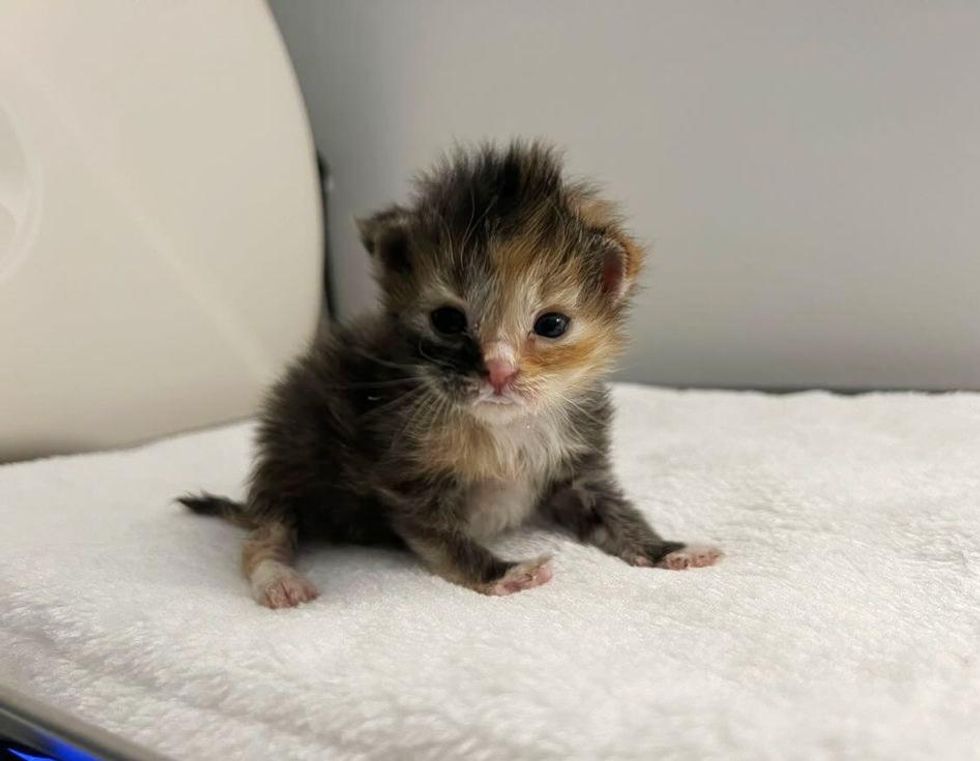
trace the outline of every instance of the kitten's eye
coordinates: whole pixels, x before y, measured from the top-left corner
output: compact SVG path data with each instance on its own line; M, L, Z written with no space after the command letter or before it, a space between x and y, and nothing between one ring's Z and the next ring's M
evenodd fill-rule
M534 333L541 336L549 338L557 338L564 334L567 330L570 323L570 318L560 313L555 312L544 314L537 319L534 326Z
M463 333L467 327L467 319L464 312L454 307L446 306L433 310L430 315L430 319L434 328L440 333L446 335L457 335Z

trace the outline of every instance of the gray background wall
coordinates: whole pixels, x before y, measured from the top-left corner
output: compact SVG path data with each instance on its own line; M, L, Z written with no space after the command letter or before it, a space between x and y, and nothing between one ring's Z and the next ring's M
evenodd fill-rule
M634 345L621 374L625 378L659 383L714 386L980 388L980 3L865 0L861 3L584 1L348 0L273 0L273 8L297 68L320 149L331 164L330 234L340 314L364 309L374 299L365 256L356 243L351 216L404 196L409 175L454 141L517 135L545 136L565 146L572 171L597 176L631 214L635 231L655 250L635 318Z

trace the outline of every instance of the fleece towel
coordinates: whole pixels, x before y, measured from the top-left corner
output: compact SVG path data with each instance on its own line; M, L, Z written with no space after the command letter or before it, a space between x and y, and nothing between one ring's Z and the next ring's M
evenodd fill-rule
M250 424L179 436L134 450L45 460L0 468L0 680L174 758L285 759L967 759L980 757L980 395L885 394L843 397L817 392L783 396L618 386L614 460L626 488L665 536L718 543L728 555L717 567L680 572L631 567L557 534L537 532L507 537L496 548L514 558L552 553L556 577L541 588L502 598L487 598L432 577L406 553L360 548L318 549L301 556L300 567L320 586L322 597L299 610L271 611L254 604L238 571L240 528L180 511L172 496L197 487L240 496L250 456Z

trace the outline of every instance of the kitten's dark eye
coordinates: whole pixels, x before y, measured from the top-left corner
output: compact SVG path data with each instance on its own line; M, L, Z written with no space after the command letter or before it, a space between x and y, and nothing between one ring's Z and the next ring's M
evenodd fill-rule
M537 319L534 326L534 332L538 335L549 338L557 338L564 334L567 330L570 323L570 318L563 314L554 312L544 314Z
M467 320L464 312L454 307L445 306L433 310L430 315L430 319L435 329L440 333L446 335L457 335L463 333L467 327Z

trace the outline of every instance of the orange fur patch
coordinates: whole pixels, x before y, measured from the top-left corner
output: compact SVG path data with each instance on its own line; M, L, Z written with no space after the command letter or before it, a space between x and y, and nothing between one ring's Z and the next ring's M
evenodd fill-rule
M578 339L570 338L566 341L549 344L529 342L535 347L521 357L521 372L529 376L532 381L536 376L587 371L600 372L615 356L618 343L611 332L593 330Z
M620 352L623 342L618 325L607 311L598 283L589 285L581 258L564 257L554 242L548 251L534 234L524 234L498 247L492 253L497 276L492 299L497 308L494 314L485 316L481 331L482 341L507 339L514 348L520 373L516 384L547 394L549 385L555 384L561 392L573 384L562 380L589 378L605 371ZM566 337L553 341L535 338L532 333L535 316L548 311L559 311L572 318L573 329ZM478 449L479 443L471 443L468 448Z

